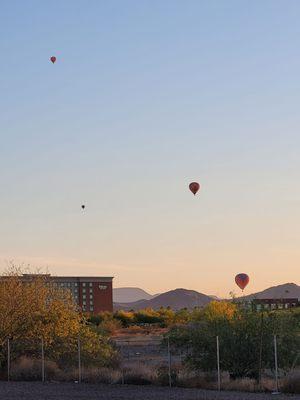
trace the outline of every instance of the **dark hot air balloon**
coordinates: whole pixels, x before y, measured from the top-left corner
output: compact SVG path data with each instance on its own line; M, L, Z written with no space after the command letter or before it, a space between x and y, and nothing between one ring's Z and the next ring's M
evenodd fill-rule
M241 290L244 290L247 285L248 285L249 281L249 277L248 275L244 273L239 273L241 274L236 275L235 280L236 284L238 285Z
M50 61L54 64L56 61L56 57L55 56L51 56L50 59Z
M193 182L189 184L189 188L191 192L192 192L195 196L196 194L199 190L200 188L200 184L196 182Z
M85 205L83 205L80 207L84 210L85 209Z

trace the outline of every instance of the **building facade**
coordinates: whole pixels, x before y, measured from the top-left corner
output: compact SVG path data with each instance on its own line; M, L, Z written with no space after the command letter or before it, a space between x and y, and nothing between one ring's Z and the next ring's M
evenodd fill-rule
M85 277L81 277L55 276L47 275L47 279L55 285L60 288L69 290L72 294L74 300L81 311L96 314L102 311L106 311L113 312L113 298L112 285L113 277L93 277L89 276ZM24 281L32 279L35 275L27 274L23 274L23 279Z
M291 308L298 307L300 306L300 299L296 298L287 298L277 299L279 298L274 299L270 298L265 298L267 299L255 299L252 301L258 310L263 309L273 310L280 309L287 309Z

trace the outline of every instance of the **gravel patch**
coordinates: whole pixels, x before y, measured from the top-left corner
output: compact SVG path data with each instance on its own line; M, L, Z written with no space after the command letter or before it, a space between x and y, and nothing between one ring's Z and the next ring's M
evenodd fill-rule
M285 395L259 394L235 392L220 392L192 389L172 388L171 390L165 387L122 385L107 385L64 383L45 383L45 384L34 382L0 382L0 398L7 400L269 400L273 399L284 400L300 400L300 395Z

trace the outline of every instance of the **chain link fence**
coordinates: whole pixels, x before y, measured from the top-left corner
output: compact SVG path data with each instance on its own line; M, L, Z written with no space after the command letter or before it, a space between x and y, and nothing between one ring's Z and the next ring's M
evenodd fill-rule
M63 380L76 382L89 381L92 373L92 381L103 381L103 373L100 377L90 366L90 360L84 350L83 341L79 336L75 342L69 344L67 353L59 357L61 347L61 343L46 343L42 338L38 340L20 339L9 338L2 344L0 364L0 379L10 381L18 380L47 381ZM142 335L138 338L130 337L122 337L114 338L113 344L119 353L119 367L113 371L114 377L110 383L127 384L148 384L153 383L155 374L156 383L171 387L176 385L176 373L184 371L184 361L188 355L193 355L194 359L198 356L192 353L187 343L186 350L178 350L170 344L168 337ZM222 384L223 372L221 367L222 363L220 356L220 337L214 337L215 344L206 351L210 352L215 348L215 389L222 390ZM272 374L274 392L279 392L279 372L280 358L278 350L276 334L273 339L274 366ZM198 357L204 357L204 353ZM109 382L107 376L105 381Z

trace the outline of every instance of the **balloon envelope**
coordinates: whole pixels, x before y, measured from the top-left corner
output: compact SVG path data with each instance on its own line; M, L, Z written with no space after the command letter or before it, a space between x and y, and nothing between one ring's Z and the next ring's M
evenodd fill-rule
M200 188L200 184L196 182L193 182L189 184L189 188L191 192L195 195L196 195L196 194Z
M54 64L56 62L56 58L57 57L53 56L51 57L50 58L51 62Z
M248 275L244 273L239 273L241 274L236 275L235 280L236 284L238 285L240 289L244 290L244 288L248 285L249 281L249 277Z
M85 205L82 205L81 208L84 209L85 209Z

